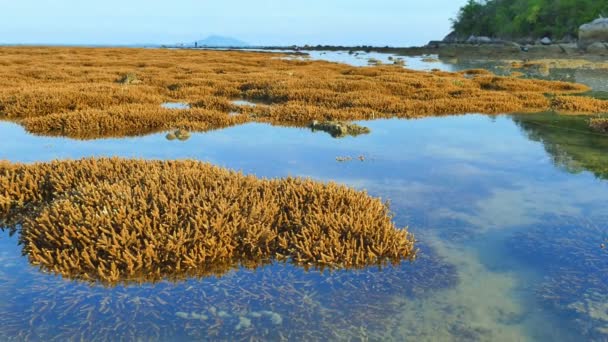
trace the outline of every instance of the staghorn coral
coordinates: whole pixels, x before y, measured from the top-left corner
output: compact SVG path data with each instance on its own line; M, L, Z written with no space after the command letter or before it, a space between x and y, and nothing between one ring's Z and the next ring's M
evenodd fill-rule
M562 95L586 92L589 88L579 84L499 77L485 70L475 70L452 73L439 71L427 72L408 70L396 65L380 65L372 67L357 67L321 61L280 59L281 55L255 52L109 48L46 48L2 47L0 53L0 118L17 121L32 133L88 139L111 136L136 135L179 128L194 131L205 131L254 121L282 125L305 126L312 121L346 121L396 117L405 118L477 112L491 114L519 112L537 112L551 109L551 102L544 94ZM190 103L191 109L170 112L160 106L166 102ZM605 111L607 101L597 101L580 108L584 111L594 113ZM124 75L137 75L137 81L126 86L118 82ZM240 106L231 102L236 98L258 103L255 107ZM574 106L578 101L573 97L562 97L563 107Z
M546 217L542 224L532 227L526 227L512 237L508 246L513 252L513 257L523 260L529 265L538 269L543 273L542 281L534 285L538 301L567 319L569 327L587 340L602 341L608 339L608 315L606 302L608 290L608 256L602 247L608 232L606 228L607 217L592 217L594 218L560 215Z
M603 133L608 133L608 118L602 117L598 118L591 118L589 122L589 127L594 130Z
M576 114L593 112L598 113L608 113L608 101L593 98L584 96L556 96L552 101L552 108L557 111L563 113L572 113Z
M288 260L299 265L335 268L358 268L376 264L395 263L415 257L414 238L405 230L395 229L386 205L364 193L331 183L321 184L308 180L288 178L284 179L261 180L197 161L153 161L113 159L88 159L27 165L2 163L0 167L0 223L13 226L20 225L24 250L33 264L70 278L109 283L160 280L166 278L177 279L223 273L238 266L255 267L275 259Z
M119 79L117 81L118 83L126 85L135 84L140 84L141 82L137 77L136 75L132 73L129 73L124 75ZM169 89L171 88L169 87L168 87Z
M68 282L25 267L19 267L13 272L31 280L32 286L23 286L12 281L0 281L0 289L8 294L0 307L0 341L40 340L51 341L107 341L139 340L148 341L253 340L279 340L283 337L292 340L318 340L328 336L340 336L344 339L359 339L368 335L370 339L387 339L393 328L402 324L399 313L404 309L402 300L396 301L395 296L407 301L416 298L425 298L441 290L453 287L459 282L455 266L427 246L420 244L421 251L415 267L403 263L394 267L324 272L312 270L307 272L291 265L273 265L252 270L242 270L217 278L193 279L183 282L161 282L139 286L105 288L78 282ZM250 329L235 330L240 317L248 317L253 323Z

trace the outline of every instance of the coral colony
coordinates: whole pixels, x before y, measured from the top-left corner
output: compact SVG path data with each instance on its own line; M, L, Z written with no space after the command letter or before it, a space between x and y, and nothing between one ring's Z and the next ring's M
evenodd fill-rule
M485 70L470 70L456 73L415 71L392 65L382 65L359 68L331 62L283 60L278 54L228 51L212 51L88 48L0 48L2 78L0 82L0 118L17 122L34 134L65 136L84 139L138 135L161 131L203 131L252 122L262 122L292 126L310 126L312 122L346 121L398 117L404 118L467 113L500 113L554 111L597 113L608 111L608 101L563 95L587 92L589 88L581 84L497 76ZM162 106L168 102L187 104L179 110ZM234 98L256 102L255 106L234 104Z

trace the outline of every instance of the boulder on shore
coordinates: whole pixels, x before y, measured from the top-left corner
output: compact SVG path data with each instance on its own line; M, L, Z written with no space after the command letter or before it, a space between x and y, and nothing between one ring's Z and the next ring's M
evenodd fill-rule
M589 54L598 55L608 55L608 43L595 42L587 47L587 51Z
M466 43L473 44L490 44L494 42L491 38L484 36L477 36L471 35L466 41Z
M578 43L580 48L586 49L594 43L598 42L602 43L608 42L608 18L598 18L592 22L580 26L579 31L579 39Z
M545 37L541 39L540 42L543 45L550 45L552 44L552 40L548 37Z

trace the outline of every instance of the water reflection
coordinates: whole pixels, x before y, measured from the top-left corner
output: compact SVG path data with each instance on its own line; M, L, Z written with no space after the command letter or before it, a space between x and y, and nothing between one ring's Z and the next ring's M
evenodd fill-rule
M547 152L551 157L555 165L571 173L579 173L585 171L590 171L598 177L604 179L608 179L608 136L591 130L588 125L589 116L575 116L557 115L550 113L542 113L544 114L525 115L513 117L514 122L521 127L531 140L541 142Z

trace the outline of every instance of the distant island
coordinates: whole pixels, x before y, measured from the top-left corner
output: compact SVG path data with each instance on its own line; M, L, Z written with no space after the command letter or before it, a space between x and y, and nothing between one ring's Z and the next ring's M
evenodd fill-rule
M196 47L201 47L224 48L228 47L233 48L240 47L238 48L247 47L251 45L235 38L216 35L212 35L202 40L199 40L189 45Z

